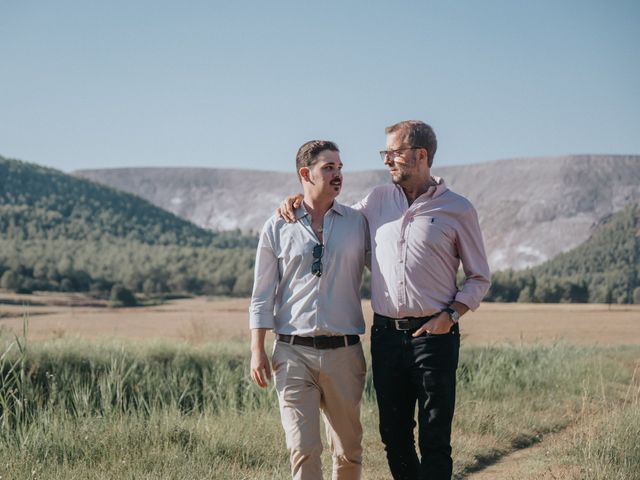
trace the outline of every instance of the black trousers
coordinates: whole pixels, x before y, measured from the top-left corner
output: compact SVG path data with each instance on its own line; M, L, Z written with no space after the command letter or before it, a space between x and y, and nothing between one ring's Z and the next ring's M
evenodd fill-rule
M452 475L451 440L451 425L454 413L456 372L458 363L460 340L458 327L456 324L449 333L440 335L426 334L415 339L410 335L414 332L400 331L373 326L371 338L372 370L379 411L381 438L385 448L390 469L394 480L450 480ZM416 452L414 436L416 402L418 406L418 422L420 461Z

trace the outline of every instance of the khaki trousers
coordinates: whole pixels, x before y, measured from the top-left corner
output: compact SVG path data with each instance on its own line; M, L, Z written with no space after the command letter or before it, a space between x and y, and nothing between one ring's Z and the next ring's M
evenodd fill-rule
M332 480L360 480L362 467L362 429L360 421L360 406L365 380L366 366L361 343L350 346L323 350L276 341L272 359L281 417L290 457L293 480L322 480L321 461L322 444L320 433L320 411L323 415L327 438L333 459Z

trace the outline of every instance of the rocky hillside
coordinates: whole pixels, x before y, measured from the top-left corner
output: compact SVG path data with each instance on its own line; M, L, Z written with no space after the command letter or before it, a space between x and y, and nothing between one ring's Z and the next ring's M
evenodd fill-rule
M493 273L492 278L492 285L484 301L510 302L514 301L552 303L567 302L616 303L640 303L640 205L631 205L627 206L622 210L601 220L594 228L590 238L572 250L560 254L552 259L532 268L515 272L510 270Z
M584 242L601 219L621 209L626 205L640 201L640 156L618 156L584 155L580 156L530 158L496 161L471 165L437 168L437 161L432 173L443 177L451 188L469 198L478 210L492 269L520 269L541 263ZM299 191L300 187L295 174L245 170L188 168L129 168L77 171L77 175L136 194L200 226L216 230L240 229L257 231L285 195ZM341 201L348 204L362 198L371 187L388 181L387 171L347 172Z

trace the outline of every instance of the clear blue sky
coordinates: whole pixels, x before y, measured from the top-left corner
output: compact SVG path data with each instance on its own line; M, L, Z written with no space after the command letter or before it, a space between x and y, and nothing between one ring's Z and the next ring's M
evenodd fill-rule
M452 165L515 157L583 153L640 153L640 1L347 1L334 2L282 1L54 1L0 0L0 154L66 170L128 166L211 166L293 171L295 153L301 142L317 137L337 141L347 170L383 168L376 151L384 145L384 127L402 119L421 119L433 124L440 142L435 164Z

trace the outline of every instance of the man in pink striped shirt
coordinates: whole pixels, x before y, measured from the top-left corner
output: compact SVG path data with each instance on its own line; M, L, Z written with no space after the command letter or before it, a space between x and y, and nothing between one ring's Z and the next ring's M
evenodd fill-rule
M451 425L454 413L456 372L460 340L458 321L461 315L478 307L490 284L490 274L476 212L468 200L448 189L443 179L431 176L430 171L437 145L436 137L431 127L420 121L405 121L388 127L386 149L380 153L391 174L392 184L377 187L357 205L369 222L372 246L372 306L375 313L371 337L372 368L380 416L380 429L393 479L450 479L452 474L451 443ZM414 436L416 402L418 406L418 421L420 460L416 454ZM466 277L460 289L456 283L456 275L461 262Z
M490 274L476 212L468 200L448 189L443 179L432 176L430 172L437 146L436 136L431 127L420 121L404 121L388 127L386 149L379 153L390 172L392 183L377 187L355 206L367 218L371 237L372 263L371 296L374 318L371 336L372 369L380 417L380 432L394 480L450 479L452 474L451 441L451 425L454 413L456 377L460 339L458 319L470 309L475 311L490 286ZM416 402L418 406L418 442L421 458L416 453L414 435ZM466 277L460 288L456 285L456 274L461 263Z

